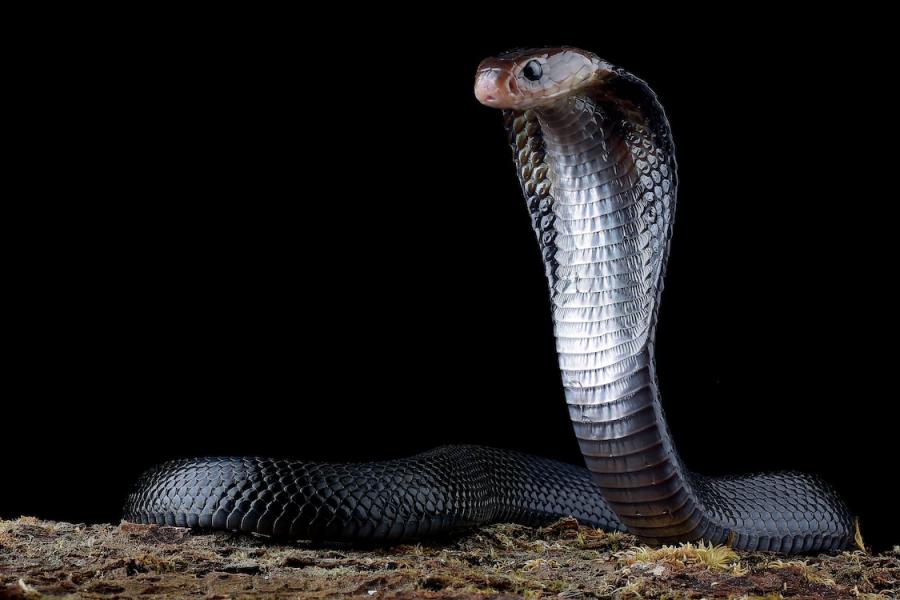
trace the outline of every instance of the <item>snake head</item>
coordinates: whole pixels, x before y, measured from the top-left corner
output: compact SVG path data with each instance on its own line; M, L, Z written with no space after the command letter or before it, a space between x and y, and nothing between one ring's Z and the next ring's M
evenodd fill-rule
M486 106L503 109L525 110L552 103L556 100L575 94L603 80L611 73L613 67L592 53L571 47L559 47L524 50L514 50L483 60L477 69L474 89L476 98Z

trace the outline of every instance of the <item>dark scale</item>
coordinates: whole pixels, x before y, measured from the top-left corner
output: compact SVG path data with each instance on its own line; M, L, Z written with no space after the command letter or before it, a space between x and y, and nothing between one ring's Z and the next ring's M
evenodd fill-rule
M552 187L548 177L549 169L540 128L535 112L504 111L504 122L512 151L516 170L545 267L545 272L552 290L555 283L555 271L558 264L555 257L556 252L554 218L552 210Z

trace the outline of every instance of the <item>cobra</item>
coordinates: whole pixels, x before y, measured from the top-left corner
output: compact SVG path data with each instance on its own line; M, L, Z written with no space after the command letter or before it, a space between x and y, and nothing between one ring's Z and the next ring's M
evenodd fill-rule
M318 463L260 458L210 458L179 460L158 466L143 475L126 503L125 519L139 522L242 531L289 538L388 542L417 538L497 521L536 524L570 514L586 525L630 532L652 545L701 540L746 549L790 553L841 549L849 542L853 526L846 506L829 486L812 475L785 472L713 479L690 472L680 460L665 422L654 358L655 332L672 232L678 184L673 142L665 112L647 83L591 53L570 47L512 51L482 62L476 73L475 95L482 104L502 110L515 166L542 254L551 297L559 365L571 419L587 469L510 451L476 446L445 447L405 459L372 463Z

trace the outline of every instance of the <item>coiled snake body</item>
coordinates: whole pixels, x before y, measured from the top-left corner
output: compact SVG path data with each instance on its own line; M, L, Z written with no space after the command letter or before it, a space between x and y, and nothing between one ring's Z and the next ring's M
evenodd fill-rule
M535 524L570 514L587 525L631 532L651 544L703 540L743 549L797 552L841 549L851 537L851 519L845 506L831 488L813 476L796 473L765 474L730 478L708 478L688 472L675 451L663 414L654 365L655 328L671 236L677 184L674 150L667 119L653 92L643 81L587 52L565 47L511 52L483 61L476 74L475 94L483 104L502 109L516 168L544 260L551 295L560 368L572 422L588 469L504 450L471 446L447 447L401 460L372 463L330 464L256 458L205 458L168 462L144 474L126 503L125 518L132 521L233 530L304 539L397 541L495 521L513 521Z

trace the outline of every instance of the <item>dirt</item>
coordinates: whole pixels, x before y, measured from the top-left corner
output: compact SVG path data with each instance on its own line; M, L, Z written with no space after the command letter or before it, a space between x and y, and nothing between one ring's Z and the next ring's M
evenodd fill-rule
M0 599L56 597L101 598L413 598L779 598L895 598L900 591L900 547L876 556L858 550L839 554L788 558L762 553L737 553L726 547L687 546L653 549L640 546L633 537L580 527L574 520L564 520L542 530L512 525L496 525L453 538L428 543L365 549L336 546L316 547L303 543L276 543L260 537L225 533L199 533L180 528L125 524L84 525L24 518L0 522Z

